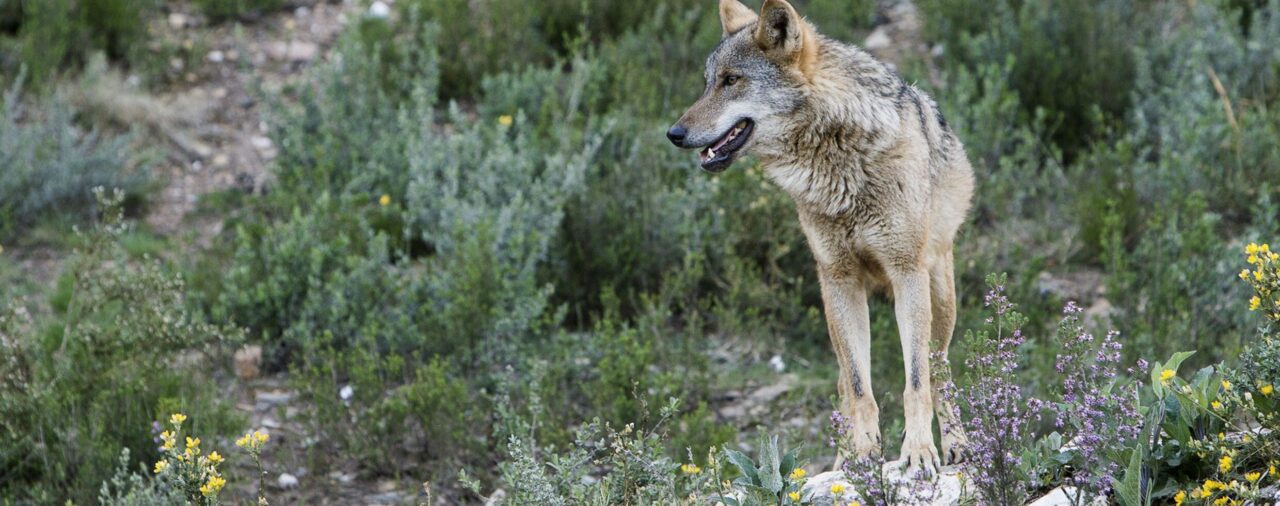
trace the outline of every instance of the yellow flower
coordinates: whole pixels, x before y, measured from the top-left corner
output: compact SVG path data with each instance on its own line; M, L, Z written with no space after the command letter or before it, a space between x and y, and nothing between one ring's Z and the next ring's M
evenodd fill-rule
M843 493L845 489L844 485L837 483L830 486L830 492L835 495L838 495Z
M861 506L861 503L857 501L851 501L848 506Z
M1257 296L1253 296L1249 301L1249 309L1252 311L1256 310L1260 307L1261 303L1261 299Z
M1216 400L1211 403L1211 408L1215 411L1220 411L1222 408L1222 403Z
M1209 497L1214 491L1219 490L1225 488L1225 484L1221 482L1214 480L1210 479L1205 481L1202 487L1203 488L1202 497Z
M379 199L379 204L382 206L386 206L390 204L391 202L391 198L388 194L383 194Z
M1273 252L1268 254L1269 261L1270 260L1274 262L1275 261L1280 260L1280 253L1277 253ZM3 253L2 248L0 248L0 253Z
M181 413L173 413L170 418L170 423L176 426L181 425L187 418L187 416Z
M1232 388L1232 384L1227 380L1222 380L1221 385L1224 391L1230 391Z
M1220 440L1224 440L1225 438L1225 434L1224 432L1220 432L1218 435L1218 439Z
M244 436L236 440L235 444L237 447L244 448L248 447L250 445L250 441L251 435L247 433Z
M1258 244L1253 243L1249 243L1245 249L1246 254L1251 255L1255 255L1259 250Z
M1270 251L1269 244L1268 244L1263 243L1259 248L1259 252L1264 253L1269 253Z
M1259 392L1265 396L1270 396L1274 393L1274 388L1272 384L1267 384L1260 387Z
M222 489L225 484L225 479L218 476L211 476L205 484L200 487L201 494L207 497L215 495Z
M795 502L799 502L801 497L799 492L797 492L793 491L788 494L788 498L792 501Z
M679 467L683 473L687 475L692 475L699 474L701 471L700 467L694 464L691 463L687 464L683 464Z
M162 459L156 462L154 466L154 473L159 474L165 470L169 465L167 460Z
M1245 478L1250 482L1254 482L1258 481L1261 477L1263 473L1255 471L1255 472L1246 473Z
M169 431L163 431L160 435L162 442L161 450L165 451L172 450L176 445L176 434Z
M215 465L222 463L225 459L216 451L212 451L208 456L208 460Z
M1229 498L1225 496L1220 498L1213 501L1213 505L1216 506L1222 506L1226 504L1229 499Z
M1161 372L1160 379L1162 384L1168 385L1175 376L1175 372L1170 369L1165 369Z
M1231 455L1223 455L1219 461L1219 469L1221 473L1226 473L1231 470L1233 461Z
M201 442L199 438L186 437L185 440L186 448L189 449L198 450Z
M1248 269L1243 269L1240 273L1239 275L1240 279L1245 280L1246 280L1246 282L1250 272Z
M498 119L499 124L503 126L511 126L513 123L513 117L510 115L501 115Z
M261 431L254 431L254 439L260 444L266 443L269 438L269 434L265 432Z
M1181 506L1187 497L1187 493L1181 490L1174 496L1175 506Z
M791 472L789 476L792 481L797 481L805 478L807 472L802 468L796 468Z
M1273 477L1277 477L1280 476L1280 471L1278 471L1276 466L1275 464L1271 464L1269 465L1268 474Z

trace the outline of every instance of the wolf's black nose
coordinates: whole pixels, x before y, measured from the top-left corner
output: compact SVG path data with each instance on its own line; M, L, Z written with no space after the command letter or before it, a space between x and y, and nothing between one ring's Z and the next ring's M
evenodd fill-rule
M677 124L667 131L667 138L677 147L682 147L687 134L687 129L682 125Z

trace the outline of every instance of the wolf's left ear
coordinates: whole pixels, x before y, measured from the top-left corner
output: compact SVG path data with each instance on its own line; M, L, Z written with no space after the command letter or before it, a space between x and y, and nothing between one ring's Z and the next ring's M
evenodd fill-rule
M809 74L817 54L816 39L813 29L798 13L790 3L785 0L766 0L762 7L755 33L755 41L768 57L780 63L797 66L806 76Z
M757 20L757 14L738 0L720 0L719 5L719 12L723 30L723 36L726 37L744 28Z

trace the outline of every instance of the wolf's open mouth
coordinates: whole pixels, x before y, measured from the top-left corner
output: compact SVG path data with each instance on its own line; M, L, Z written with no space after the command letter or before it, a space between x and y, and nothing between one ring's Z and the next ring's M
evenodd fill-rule
M699 152L700 167L710 172L720 172L728 168L734 160L736 154L745 144L753 130L754 123L749 119L743 119L716 141Z

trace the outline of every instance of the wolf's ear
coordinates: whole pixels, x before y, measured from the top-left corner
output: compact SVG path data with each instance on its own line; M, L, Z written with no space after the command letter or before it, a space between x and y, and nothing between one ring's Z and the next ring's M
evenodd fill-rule
M727 36L740 30L757 20L757 14L738 0L720 0L719 5L720 18L723 29L723 36Z
M805 75L809 74L817 53L816 40L813 29L798 13L790 3L785 0L765 0L761 10L755 33L755 41L768 57L780 63L798 66Z

